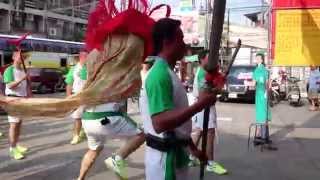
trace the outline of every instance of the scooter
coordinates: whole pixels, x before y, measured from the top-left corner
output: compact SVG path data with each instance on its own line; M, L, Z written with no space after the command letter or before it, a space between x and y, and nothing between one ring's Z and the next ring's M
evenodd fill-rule
M292 81L289 77L288 82L288 94L287 96L289 104L293 106L297 106L301 105L301 93L300 88L298 84L299 80L292 79Z

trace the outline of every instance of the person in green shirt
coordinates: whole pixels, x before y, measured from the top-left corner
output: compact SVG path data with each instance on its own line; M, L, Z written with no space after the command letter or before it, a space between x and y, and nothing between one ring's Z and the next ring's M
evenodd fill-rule
M185 45L183 39L183 33L180 26L182 22L168 18L163 18L155 23L152 34L154 49L153 57L154 61L145 78L144 87L142 88L140 102L140 110L143 121L143 126L147 144L145 152L145 168L146 180L172 180L176 179L181 180L196 179L190 176L188 164L189 160L188 155L190 153L202 160L206 160L206 155L199 151L192 141L190 136L192 127L191 117L205 108L214 104L216 99L216 94L205 92L201 93L197 102L189 107L186 91L180 80L173 70L177 61L182 59L185 54Z
M214 148L215 134L217 126L217 118L216 109L214 105L210 107L210 112L208 125L207 144L207 149L208 163L205 169L209 172L213 172L219 175L227 174L227 170L219 163L215 161L214 154ZM193 90L192 94L195 100L199 98L199 94L205 87L206 82L205 78L206 72L204 67L208 62L208 58L209 52L208 50L204 50L199 53L199 59L200 63L197 69L193 85ZM192 138L194 143L198 146L199 142L203 132L204 111L199 112L201 113L196 114L193 118L194 123L193 124L193 129ZM194 166L199 164L198 160L191 156L190 157L190 161L189 165Z
M25 97L30 97L32 96L32 92L30 88L30 86L28 86L27 81L28 76L23 69L22 64L21 51L15 51L12 57L13 61L13 65L10 66L5 70L3 79L6 86L5 92L6 96ZM9 142L10 146L9 153L11 157L17 160L23 159L25 156L26 151L29 149L18 144L21 129L22 123L21 117L17 117L8 115L8 122L10 123L9 128Z
M253 74L253 78L254 84L256 88L255 99L256 121L257 124L260 124L260 126L257 137L255 137L254 142L255 145L267 144L269 149L272 150L276 150L276 148L272 146L271 145L272 141L270 140L269 131L269 126L268 124L271 119L270 106L269 108L268 99L268 94L267 90L269 87L269 73L265 66L264 59L264 54L262 53L257 53L256 56L256 60L257 66L254 71Z
M67 85L66 90L67 96L71 96L73 94L79 93L82 89L86 82L87 78L87 70L85 62L87 56L87 52L83 51L79 52L79 57L78 61L75 66L70 69L66 77L65 81ZM82 128L81 117L83 113L83 108L82 106L73 112L71 116L74 120L73 136L71 141L70 144L74 145L79 143L84 139L85 135L83 131L81 131Z

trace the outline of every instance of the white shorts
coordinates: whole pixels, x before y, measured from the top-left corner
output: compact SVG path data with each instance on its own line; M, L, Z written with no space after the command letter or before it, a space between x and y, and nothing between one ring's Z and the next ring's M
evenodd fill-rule
M106 138L124 138L136 135L141 133L142 131L134 121L130 119L126 118L122 116L113 116L107 118L110 120L110 124L102 125L100 121L104 119L86 120L82 120L82 125L86 134L87 138L88 144L89 149L93 150L97 150L98 148L103 147L105 142Z
M75 119L81 119L84 111L84 108L85 107L81 106L75 110L71 115L72 118Z
M17 123L21 122L21 119L18 117L12 116L8 116L8 122L11 123Z
M146 180L165 180L165 173L166 157L166 153L158 151L158 150L146 146L145 155L145 166ZM192 178L188 167L181 169L176 169L176 180L192 180L196 178Z
M202 131L203 127L204 111L204 110L198 113L194 116L193 117L192 119L193 129L201 129ZM208 128L209 129L217 128L217 122L216 118L217 120L216 110L215 106L212 106L210 109L210 113L209 117Z

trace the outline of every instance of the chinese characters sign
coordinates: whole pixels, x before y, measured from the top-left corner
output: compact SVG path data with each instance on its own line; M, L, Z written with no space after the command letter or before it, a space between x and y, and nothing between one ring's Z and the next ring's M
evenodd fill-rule
M275 37L275 60L274 65L290 66L318 65L320 65L320 9L293 9L289 10L276 10Z

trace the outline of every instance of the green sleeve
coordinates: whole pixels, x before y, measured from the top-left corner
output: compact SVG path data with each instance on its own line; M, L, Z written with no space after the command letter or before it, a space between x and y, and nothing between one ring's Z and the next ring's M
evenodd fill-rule
M14 82L14 71L13 73L14 69L13 66L9 66L5 71L4 73L3 80L5 84L7 84L13 82Z
M65 81L67 85L72 85L74 80L73 78L74 68L73 66L69 71L66 77Z
M87 70L86 66L83 66L80 72L80 79L83 80L87 80Z
M148 76L146 80L146 89L148 100L149 111L151 115L151 116L165 111L171 110L174 108L173 97L173 90L172 81L166 65L164 65L157 63L159 65L157 65L151 69Z
M205 71L203 68L199 67L200 68L196 78L198 85L198 90L200 90L204 87L206 82L205 79L206 72Z

